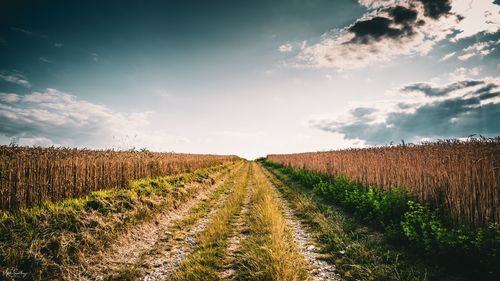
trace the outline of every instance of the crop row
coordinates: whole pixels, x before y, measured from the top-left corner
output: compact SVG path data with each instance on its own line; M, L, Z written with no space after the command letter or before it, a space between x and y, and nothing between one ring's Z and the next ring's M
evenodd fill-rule
M474 139L466 141L450 140L420 145L405 145L321 152L278 155L267 155L269 160L294 168L301 168L318 172L332 178L344 175L348 180L367 185L376 186L385 190L397 188L414 194L418 199L440 209L441 215L458 224L465 223L478 226L485 226L490 222L500 222L500 138L492 139Z
M57 148L19 147L0 146L0 210L18 210L19 208L37 205L45 201L59 201L63 199L82 196L96 190L113 188L126 186L129 180L150 177L164 176L233 161L238 158L234 156L202 155L193 154L155 153L144 151L124 151Z

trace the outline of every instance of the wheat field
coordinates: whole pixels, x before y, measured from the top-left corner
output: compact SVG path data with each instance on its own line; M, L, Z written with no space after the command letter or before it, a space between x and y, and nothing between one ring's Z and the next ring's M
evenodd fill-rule
M385 189L396 188L401 188L414 194L420 199L442 209L454 222L466 222L475 225L484 225L488 222L500 222L500 216L500 137L490 139L474 139L466 141L449 140L419 145L407 145L306 153L274 155L267 155L269 160L296 168L302 168L323 173L333 178L340 175L346 176L351 180L364 184L380 187Z
M235 160L236 156L225 156L151 152L145 151L124 151L59 148L21 147L0 146L0 210L16 210L20 208L37 205L45 201L59 201L63 199L82 196L96 190L120 187L125 187L129 180L175 174Z

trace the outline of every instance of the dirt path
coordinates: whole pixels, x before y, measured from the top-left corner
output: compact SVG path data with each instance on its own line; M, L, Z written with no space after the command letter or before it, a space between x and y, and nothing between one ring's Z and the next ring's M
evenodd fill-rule
M319 253L311 234L308 230L307 226L303 225L298 218L294 214L292 208L289 207L285 199L280 194L276 187L274 185L272 180L274 176L259 165L259 166L263 171L266 176L266 180L269 185L273 187L274 192L281 203L281 206L288 225L292 231L295 243L297 244L301 252L311 266L309 273L314 281L330 280L340 280L340 276L336 272L335 266L320 258L323 254Z
M213 185L211 180L200 183L193 183L193 188L199 189L199 193L175 209L165 211L159 214L154 218L138 225L128 229L121 235L104 251L98 253L91 257L87 257L88 261L85 267L75 273L74 278L80 280L102 280L109 276L132 277L136 277L140 272L138 265L143 263L142 259L145 253L151 252L159 243L168 241L172 238L172 234L168 229L172 227L175 223L186 216L198 203L208 200L209 196L222 186L233 177L237 170L242 170L242 165L235 168L227 173L219 173L213 176L215 183Z
M210 209L209 213L194 223L193 223L191 228L175 235L175 239L165 247L160 246L156 247L157 253L148 256L146 261L142 262L148 267L147 273L142 277L142 280L169 280L179 267L182 262L190 255L197 244L197 235L206 229L207 225L211 219L224 204L236 185L243 179L247 169L245 165L231 180L229 192L227 192L212 205Z
M217 208L214 208L208 215L197 222L197 224L188 231L176 236L170 247L166 248L162 254L162 252L149 256L147 261L142 262L149 267L148 271L142 279L143 280L168 280L176 271L181 263L192 251L192 250L196 245L196 238L197 234L204 230L211 217L215 214ZM217 207L221 207L219 203ZM223 197L222 202L225 201Z
M246 254L247 248L241 246L249 237L249 222L252 216L252 204L256 186L267 185L271 196L277 199L272 204L279 207L275 212L283 214L282 225L291 231L290 240L279 248L284 249L296 243L297 259L303 256L307 264L303 271L308 280L340 280L335 272L335 267L322 259L307 229L293 213L293 209L288 206L273 182L273 175L259 165L247 163L240 166L225 174L219 174L215 176L215 184L205 183L197 183L200 190L196 195L175 209L163 212L153 219L132 228L118 238L107 251L99 253L94 260L84 269L85 274L74 279L85 280L169 280L175 277L179 268L199 246L197 240L200 234L207 230L210 223L234 192L235 186L240 185L246 186L244 193L238 196L237 201L242 205L229 221L230 229L223 240L223 262L217 267L216 274L223 280L233 280L238 277L238 267L242 264L237 260ZM260 247L257 242L256 247Z

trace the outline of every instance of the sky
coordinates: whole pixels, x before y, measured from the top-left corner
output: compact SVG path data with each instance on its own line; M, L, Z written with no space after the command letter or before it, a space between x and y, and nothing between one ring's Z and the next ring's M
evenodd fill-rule
M142 149L195 153L232 154L251 159L269 154L327 150L408 142L416 143L446 138L466 138L471 135L491 137L500 135L500 4L498 0L363 0L213 1L191 0L167 1L40 1L7 0L0 3L0 144L126 149Z

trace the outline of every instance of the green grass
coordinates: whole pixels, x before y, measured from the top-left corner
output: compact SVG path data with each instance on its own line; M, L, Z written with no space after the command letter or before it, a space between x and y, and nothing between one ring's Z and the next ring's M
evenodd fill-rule
M377 233L371 233L366 229L358 228L355 222L333 208L324 205L320 205L311 198L303 193L299 186L293 185L286 185L276 178L270 177L274 184L295 211L296 215L308 225L313 232L313 236L320 246L322 251L328 261L335 264L343 280L426 280L425 273L420 271L410 264L401 263L397 252L393 252L385 246L384 242Z
M0 272L7 268L28 273L29 279L37 280L60 279L65 273L66 267L79 263L81 254L85 251L94 251L106 246L121 230L130 225L149 218L155 213L174 207L200 191L203 186L190 183L205 182L210 185L215 180L210 176L217 173L224 173L235 166L231 165L220 165L197 170L191 173L181 174L172 176L132 181L128 188L97 191L81 198L70 199L55 203L45 203L38 207L23 209L16 213L8 212L0 212Z
M374 228L384 233L385 238L395 245L404 246L406 250L427 260L431 263L436 263L454 272L461 271L463 275L475 279L494 280L498 278L500 263L498 255L500 247L500 229L498 224L492 224L487 228L472 228L468 226L452 226L439 216L438 211L423 203L416 201L412 195L396 189L386 190L362 185L352 182L341 176L331 180L317 173L300 169L292 169L261 159L261 163L278 174L300 184L324 203L338 206L355 217L356 221Z

